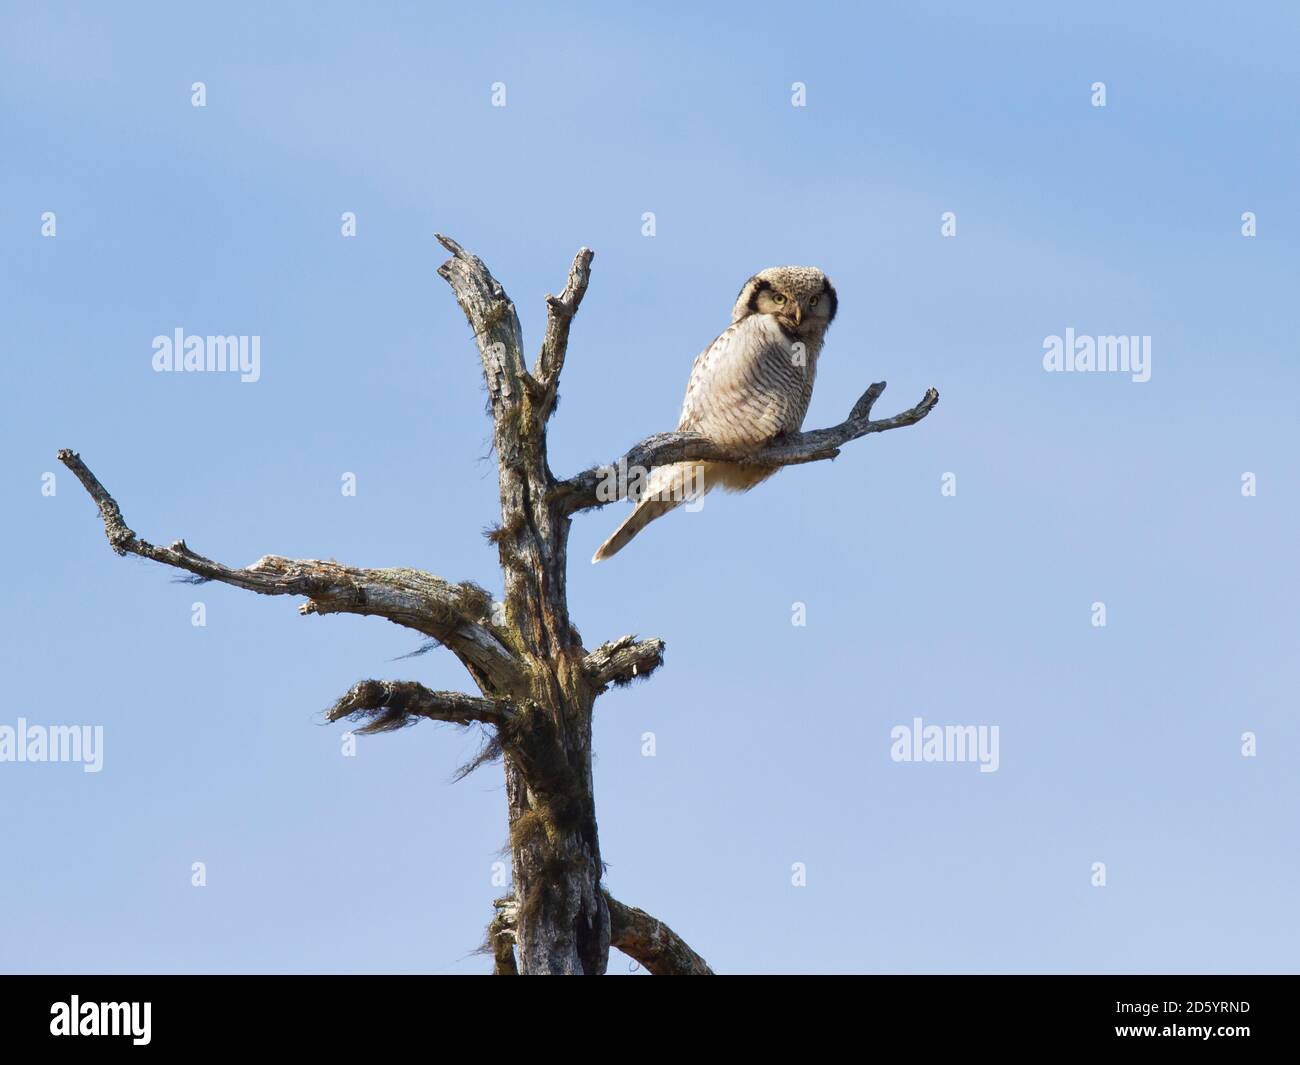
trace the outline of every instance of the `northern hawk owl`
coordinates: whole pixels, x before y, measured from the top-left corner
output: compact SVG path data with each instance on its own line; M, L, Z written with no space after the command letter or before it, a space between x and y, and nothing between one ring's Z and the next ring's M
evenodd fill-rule
M827 329L837 312L837 297L831 282L820 269L801 266L769 267L749 279L741 290L732 312L732 324L697 357L690 376L677 430L699 433L741 457L761 449L779 435L800 430L812 394L817 362ZM773 474L775 469L738 462L685 462L656 468L650 473L636 508L594 555L593 562L600 562L618 552L650 522L715 487L745 492Z

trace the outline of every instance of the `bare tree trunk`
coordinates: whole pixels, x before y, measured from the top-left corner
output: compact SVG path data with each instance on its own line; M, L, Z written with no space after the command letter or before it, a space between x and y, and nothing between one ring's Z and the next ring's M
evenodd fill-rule
M505 586L504 611L509 640L527 672L527 708L503 738L516 901L519 968L522 973L599 974L606 970L610 935L608 910L600 889L602 871L592 783L591 722L595 693L582 668L585 651L567 613L566 552L570 520L552 501L556 483L546 460L546 422L552 412L571 319L586 290L592 254L584 248L575 259L563 296L548 299L548 323L535 377L526 370L519 322L513 305L480 261L446 238L440 238L454 257L438 270L452 287L479 344L490 399L499 469L501 524L495 535Z
M557 481L548 466L546 425L555 407L571 322L587 289L592 253L584 248L576 255L561 297L547 296L548 318L541 353L529 371L515 307L481 261L450 239L437 238L453 256L439 268L468 319L482 362L489 395L499 478L501 521L491 538L497 545L505 590L501 603L472 582L455 583L411 568L365 569L329 562L268 556L238 570L196 554L180 539L165 549L142 540L127 526L116 502L75 453L61 450L58 458L76 475L100 509L109 543L120 554L131 553L262 594L306 596L301 614L357 613L382 617L433 637L459 657L481 693L435 692L413 682L361 681L337 701L326 717L363 722L357 733L389 732L424 719L489 725L495 736L487 753L503 755L514 882L512 895L499 901L487 935L497 974L602 974L611 943L657 974L708 974L710 968L675 932L648 914L611 899L604 890L592 777L591 725L595 700L607 687L647 676L663 662L663 641L624 636L588 652L569 617L566 586L568 537L572 514L618 499L629 469L649 470L673 462L730 458L718 445L691 433L661 433L636 446L616 463ZM834 457L842 444L868 434L913 424L927 415L939 398L932 388L917 406L889 420L870 421L871 408L885 386L872 384L840 426L779 439L746 463L778 467Z

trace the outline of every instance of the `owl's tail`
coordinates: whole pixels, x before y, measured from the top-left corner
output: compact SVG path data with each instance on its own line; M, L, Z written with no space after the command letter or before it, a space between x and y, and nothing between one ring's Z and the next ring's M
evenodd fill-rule
M685 502L697 498L711 486L705 482L704 469L707 464L697 463L682 463L656 469L651 473L645 493L633 511L608 539L598 549L592 559L593 564L607 559L625 547L647 525Z
M670 500L647 499L640 503L618 528L600 547L593 556L592 564L600 562L614 555L629 543L638 533L654 520L674 509L680 503Z

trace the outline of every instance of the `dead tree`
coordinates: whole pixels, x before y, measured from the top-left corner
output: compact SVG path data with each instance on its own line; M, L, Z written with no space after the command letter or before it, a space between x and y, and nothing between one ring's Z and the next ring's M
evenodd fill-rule
M390 731L423 720L485 725L492 737L484 760L499 754L504 762L513 881L512 894L498 901L488 938L497 974L601 974L614 945L656 974L709 974L707 963L662 922L604 892L592 779L591 725L594 702L607 688L647 676L663 663L664 641L624 636L587 651L569 616L566 589L567 543L573 515L611 502L626 490L626 471L647 471L671 462L734 458L708 440L689 433L661 433L640 442L615 463L557 480L547 464L547 423L554 410L572 322L587 289L593 252L584 248L576 254L562 295L546 297L548 317L541 352L529 371L515 306L481 260L447 237L437 237L452 257L437 270L452 288L476 339L488 391L499 474L501 522L491 535L498 549L505 596L499 603L472 581L458 583L411 568L365 569L327 561L266 556L244 568L232 568L193 552L182 539L162 548L140 538L127 526L118 505L76 453L65 449L57 455L97 503L110 545L119 555L134 554L213 580L262 594L304 597L301 615L348 613L384 618L438 641L464 664L479 694L429 690L416 682L360 681L327 712L327 719L358 721L360 734ZM887 420L872 421L870 411L886 385L871 384L840 426L782 437L745 462L776 467L834 458L843 444L868 434L915 424L939 401L932 388L916 406Z

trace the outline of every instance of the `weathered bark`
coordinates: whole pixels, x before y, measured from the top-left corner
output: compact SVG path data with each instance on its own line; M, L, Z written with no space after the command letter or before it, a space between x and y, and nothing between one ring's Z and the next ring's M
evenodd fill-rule
M728 460L736 457L724 447L700 435L689 432L666 432L649 436L612 464L587 470L563 482L556 490L556 500L563 512L570 513L606 504L622 497L628 481L628 472L639 468L648 471L658 466L685 461ZM917 405L891 418L875 421L870 420L871 409L886 387L885 381L871 385L857 401L845 421L831 428L790 434L776 439L761 451L745 453L744 461L747 465L770 466L776 468L836 458L844 444L869 434L912 425L921 420L938 404L939 394L934 388L929 389Z
M591 772L591 714L597 689L584 670L586 652L568 614L566 583L569 518L550 501L556 482L547 463L546 422L553 408L571 321L585 293L592 253L584 248L575 257L563 295L548 298L548 322L535 376L527 371L520 326L513 304L482 262L448 238L438 237L453 257L437 271L450 284L477 341L487 383L499 473L501 524L495 535L505 585L504 612L513 648L531 676L528 703L512 726L501 730L506 767L510 843L518 908L517 945L521 973L599 974L605 971L609 944L609 916L600 884L602 871Z
M609 899L604 889L592 780L591 722L594 700L609 687L647 676L663 663L664 641L624 636L587 651L569 618L566 585L568 534L573 513L614 501L617 469L728 457L709 441L689 433L660 433L636 446L618 463L557 481L548 466L546 424L554 410L572 322L587 288L593 254L582 248L573 261L563 294L547 297L548 318L541 351L530 373L526 365L516 308L482 262L447 237L437 238L452 255L437 271L452 287L477 342L488 390L498 468L501 520L492 537L498 548L505 597L498 603L473 582L457 583L407 568L364 569L323 561L266 557L238 570L196 554L180 539L165 549L142 540L127 526L118 505L76 454L64 449L57 457L75 474L99 507L109 544L120 554L131 553L187 571L199 580L216 580L263 594L305 596L301 614L353 613L384 618L437 639L462 661L482 694L435 692L413 682L366 680L355 685L326 712L327 719L362 722L357 733L393 731L423 719L486 727L493 736L486 753L503 755L514 883L512 896L500 900L487 936L495 973L604 973L611 941L655 973L710 973L704 961L661 921ZM926 416L939 398L932 388L918 406L886 421L870 421L871 407L886 386L872 384L840 427L784 437L745 462L778 466L834 458L842 444L867 434L913 424Z
M658 639L638 641L635 636L625 636L602 645L588 655L584 662L584 669L594 685L604 689L608 684L626 685L637 679L644 679L654 670L663 664L664 642Z
M715 975L705 960L668 926L644 911L617 901L606 893L605 897L611 920L611 945L644 966L653 975ZM487 949L494 955L497 975L515 975L510 947L516 935L518 913L512 897L496 900L496 915L489 928Z
M497 913L489 925L486 950L493 955L494 963L493 975L518 975L517 961L515 955L515 929L517 921L517 904L514 896L510 895L496 900L494 904Z
M475 697L459 692L432 691L415 682L367 680L354 685L326 714L326 721L333 722L346 718L353 721L367 721L363 726L354 730L357 734L371 734L399 729L423 719L469 725L477 722L502 727L506 726L516 711L508 701Z
M654 975L714 975L703 958L694 951L667 925L638 908L625 905L607 896L607 901L611 914L611 945L641 963Z

